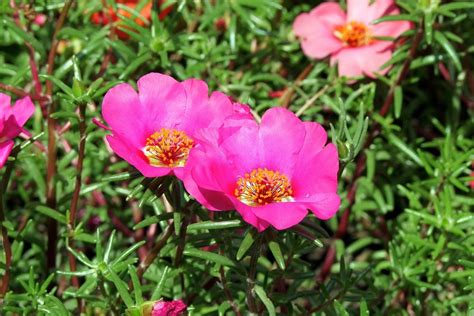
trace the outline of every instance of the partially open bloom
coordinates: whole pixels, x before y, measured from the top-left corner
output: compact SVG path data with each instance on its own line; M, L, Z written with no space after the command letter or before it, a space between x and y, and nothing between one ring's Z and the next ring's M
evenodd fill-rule
M0 168L3 167L14 145L13 139L24 131L23 126L36 110L30 98L26 97L16 101L12 108L10 104L11 101L9 96L4 94L0 93Z
M338 152L333 144L326 145L327 135L324 129L317 123L300 121L293 113L283 108L272 108L265 113L260 124L252 121L245 121L239 129L222 127L217 136L202 135L205 139L201 140L202 145L190 154L188 165L192 169L191 174L195 181L196 187L186 186L187 190L202 204L210 210L236 210L242 215L243 219L261 231L271 225L280 230L296 225L306 216L309 208L319 219L330 219L339 208L340 201L337 191Z
M178 316L183 315L187 308L186 304L182 301L181 300L169 301L165 301L161 300L154 303L153 308L151 314L151 316Z
M127 27L121 23L120 16L123 16L129 18L133 15L127 10L119 8L116 12L112 7L109 7L107 15L103 12L95 12L91 17L92 23L106 25L110 23L117 23L118 28L117 31L117 35L122 39L128 39L129 35L122 30ZM134 20L138 25L143 26L145 25L145 21L151 21L152 1L148 1L141 9L139 13L142 18L138 17ZM135 9L140 1L136 0L116 0L117 3L125 6L131 9ZM159 15L159 19L162 20L171 12L173 6L169 6L165 8L161 8ZM164 2L164 0L159 0L157 5L161 6Z
M112 134L107 136L107 141L114 152L134 166L146 177L157 177L173 174L183 180L188 156L199 145L199 141L194 136L203 129L220 127L227 118L234 115L246 119L252 119L248 107L233 102L225 95L219 92L214 92L209 96L208 88L204 80L190 79L179 82L169 76L157 73L150 73L138 79L138 94L128 83L120 84L109 90L103 99L102 113L105 120L110 127Z
M412 25L407 21L394 21L372 24L373 21L387 15L397 15L399 11L393 0L347 0L347 15L337 3L322 3L310 12L301 14L295 19L293 26L294 33L300 38L303 51L309 57L320 59L330 55L331 64L338 64L339 76L355 77L362 75L374 77L374 73L385 74L389 68L380 69L391 57L394 45L393 41L379 38L383 37L396 38L409 29Z

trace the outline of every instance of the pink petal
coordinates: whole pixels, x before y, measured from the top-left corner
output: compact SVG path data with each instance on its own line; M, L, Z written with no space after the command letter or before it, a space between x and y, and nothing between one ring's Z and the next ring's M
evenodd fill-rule
M334 216L338 210L340 205L340 197L335 193L317 193L303 199L297 201L302 203L314 213L317 218L324 220L326 220Z
M314 58L323 58L332 53L337 51L342 48L342 42L333 35L336 26L344 24L346 19L345 14L337 3L323 3L312 10L309 14L307 13L300 14L295 20L293 27L294 33L301 38L303 52L308 56Z
M220 146L221 150L225 152L225 156L227 160L227 163L233 166L239 175L242 175L262 166L263 158L260 149L262 146L261 141L258 136L258 127L255 122L251 123L250 122L245 126L244 126L237 132L232 128L222 129L220 135L222 139Z
M232 194L237 178L233 169L228 163L225 156L217 150L210 150L203 152L196 148L191 151L185 167L188 174L191 174L192 178L199 187L213 191L220 191L226 194Z
M264 231L264 230L270 226L270 224L264 220L260 218L257 217L254 213L254 208L242 203L236 199L233 200L236 209L245 221L253 226L260 232Z
M383 75L388 72L388 68L381 70L381 66L390 60L392 52L389 50L379 51L380 46L376 44L354 48L344 48L335 55L331 57L331 65L337 62L338 66L339 76L345 76L350 78L365 75L374 78L376 73Z
M218 191L208 190L197 186L191 182L185 182L185 186L188 193L192 195L199 203L209 210L214 211L229 211L234 210L234 206L228 197L223 193Z
M234 114L233 105L228 96L225 95L219 92L213 92L210 98L207 85L204 81L195 79L190 79L183 82L183 85L186 90L188 101L186 108L186 112L183 121L184 130L191 133L199 129L213 127L219 127L223 124L226 117Z
M9 111L11 103L11 99L10 96L2 93L0 93L0 119L4 118L7 111Z
M294 33L298 36L307 37L312 35L315 30L314 26L313 26L315 22L321 22L327 24L327 26L334 26L346 23L346 16L344 12L338 4L326 2L321 4L316 7L309 13L303 13L298 16L295 20L293 25L293 29Z
M113 134L118 136L122 139L127 140L127 143L137 149L143 148L147 137L152 133L145 126L146 118L147 114L140 102L138 95L134 89L129 84L123 83L114 87L107 92L102 103L102 114L104 119L113 131Z
M4 166L7 160L14 145L14 143L12 140L8 140L1 143L0 144L0 170Z
M331 143L327 145L324 149L320 151L316 150L312 151L310 146L306 146L300 154L296 170L291 180L295 198L298 200L301 198L317 193L332 193L337 191L337 176L339 165L338 153L335 145Z
M209 101L209 93L207 84L204 81L196 79L189 79L182 82L182 86L184 87L187 97L187 103L185 107L185 111L183 115L183 119L179 127L191 135L196 130L201 128L208 127L210 121L212 116L207 114Z
M250 113L248 112L244 114L245 105L235 105L228 96L220 92L216 91L211 94L209 101L208 115L212 117L209 127L219 127L223 125L226 118L233 115L243 116L249 119L253 119Z
M243 115L245 117L253 118L250 109L251 108L247 105L236 102L237 103L233 103L233 108L235 113Z
M296 116L293 112L283 108L271 108L265 112L261 121L259 133L262 144L261 146L263 162L262 167L281 172L290 177L293 172L297 155L300 151L303 145L304 139L306 133L304 124ZM248 140L253 139L248 137ZM247 172L252 171L247 169Z
M317 59L322 59L329 55L338 51L343 47L341 41L332 36L328 36L325 34L315 34L315 37L306 38L302 39L301 46L303 51L306 56Z
M206 208L213 211L224 210L234 210L232 202L228 199L227 195L232 192L233 187L235 184L235 177L232 171L226 163L221 152L215 150L211 144L206 144L208 152L202 151L203 147L195 148L191 151L183 171L183 175L182 180L187 192Z
M393 0L376 0L371 4L372 0L347 0L347 20L350 21L363 22L361 23L370 24L374 20L379 18L386 14L396 6Z
M136 168L146 177L158 177L167 175L171 173L172 169L168 168L154 167L147 162L146 158L142 152L138 149L132 147L127 144L127 141L118 136L107 135L106 137L107 141L114 152L119 156L128 162Z
M297 224L302 221L307 214L307 207L303 204L292 202L282 202L278 203L274 203L263 206L251 208L256 217L265 221L269 223L274 227L279 230L283 230L291 227Z
M22 128L18 125L18 123L13 115L11 115L4 121L3 122L3 130L1 136L0 134L0 139L4 138L11 139L15 138L16 137L22 132Z
M180 124L185 114L187 102L186 92L184 86L173 78L169 76L157 73L150 73L138 79L138 84L139 98L145 112L144 114L148 126L150 130L156 131L163 127L174 128Z
M35 107L30 98L28 97L24 97L23 99L17 100L15 104L12 109L12 113L16 120L19 126L23 126L29 118L33 115L35 111Z
M322 150L325 145L326 145L327 141L327 134L325 130L319 123L311 122L303 122L306 133L304 143L300 155L308 150L312 152L316 152Z

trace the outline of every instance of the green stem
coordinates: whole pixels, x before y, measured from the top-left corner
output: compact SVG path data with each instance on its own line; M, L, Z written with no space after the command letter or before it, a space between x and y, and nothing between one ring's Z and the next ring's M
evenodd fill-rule
M255 299L254 290L255 283L257 270L258 259L260 255L261 247L261 238L257 233L256 235L258 236L255 242L255 246L252 252L249 265L249 269L247 281L247 302L250 314L258 314L258 310L257 303Z
M101 276L99 276L98 280L98 284L100 291L107 302L107 307L109 308L112 315L119 315L119 313L116 306L118 305L116 304L115 304L114 300L109 294L106 288L105 287L106 280ZM107 313L106 313L107 315L109 314Z
M181 264L183 254L186 242L186 238L187 228L190 221L189 214L188 216L187 211L184 215L181 225L179 236L178 247L177 247L175 259L174 264L175 267L179 267Z

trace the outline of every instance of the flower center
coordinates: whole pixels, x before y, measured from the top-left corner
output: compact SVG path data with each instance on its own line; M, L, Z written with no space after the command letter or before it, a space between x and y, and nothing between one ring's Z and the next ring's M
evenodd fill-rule
M150 165L158 167L181 167L185 165L190 151L194 145L194 141L187 136L185 132L173 129L162 128L160 131L154 133L146 139L144 151L145 156L148 158Z
M250 206L261 206L276 202L287 202L293 200L292 196L293 192L289 179L283 174L279 172L266 169L259 168L251 171L251 174L247 173L244 177L239 177L236 184L236 188L234 194L241 202Z
M358 47L368 45L372 43L373 41L372 35L370 30L364 23L352 21L344 25L339 25L335 27L334 32L334 36L341 40L346 46L353 47Z

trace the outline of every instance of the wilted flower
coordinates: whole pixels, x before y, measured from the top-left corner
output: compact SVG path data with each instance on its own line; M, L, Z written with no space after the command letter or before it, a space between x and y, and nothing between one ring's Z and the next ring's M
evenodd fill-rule
M340 200L336 192L337 188L338 155L336 147L332 144L326 145L327 135L324 129L317 123L300 121L292 112L282 108L274 108L267 111L262 118L260 125L252 121L245 121L239 129L223 127L219 131L219 135L202 135L205 139L201 140L201 146L191 153L188 162L188 168L192 168L191 174L197 187L186 187L189 192L201 203L210 210L237 210L242 216L244 220L262 231L270 225L280 230L285 229L297 224L306 216L309 208L319 219L327 219L333 216L339 208Z
M4 94L0 93L0 168L3 167L14 145L13 139L19 135L20 133L24 131L23 126L32 115L34 113L35 109L34 105L29 97L26 97L16 101L12 108L10 104L11 101L9 96Z
M300 38L303 51L309 57L320 59L330 55L331 64L338 64L339 75L351 77L363 75L374 77L374 73L385 74L389 68L380 69L391 57L394 44L392 40L380 39L382 37L397 38L412 26L408 21L389 21L376 24L372 24L373 21L387 15L397 15L399 11L393 0L347 0L347 15L337 3L325 3L321 4L308 13L300 14L294 22L293 27L294 33Z
M103 99L102 113L105 120L110 127L112 134L107 136L107 140L114 152L134 166L146 177L158 177L173 174L183 180L184 170L189 155L200 142L194 136L203 129L220 127L229 116L236 115L245 119L253 119L247 107L233 102L225 95L219 92L214 92L209 96L207 84L203 81L195 79L190 79L179 82L169 76L157 73L150 73L138 79L138 94L128 83L120 84L109 90Z
M132 15L128 10L118 8L117 12L111 7L108 8L108 13L106 14L102 12L95 12L91 17L91 21L96 24L106 25L110 23L118 22L117 36L122 39L128 39L129 35L122 30L127 27L119 22L121 21L120 15L131 19ZM138 25L142 26L146 25L144 21L151 21L152 1L148 1L141 9L139 13L142 18L138 17L134 20ZM136 0L116 0L117 3L125 6L131 9L135 9L140 1ZM171 12L173 6L169 6L162 9L159 14L159 19L162 20ZM157 5L161 6L164 2L164 0L159 0Z
M183 315L187 308L186 304L181 300L169 301L165 301L161 300L154 303L153 308L151 314L151 316L178 316Z

